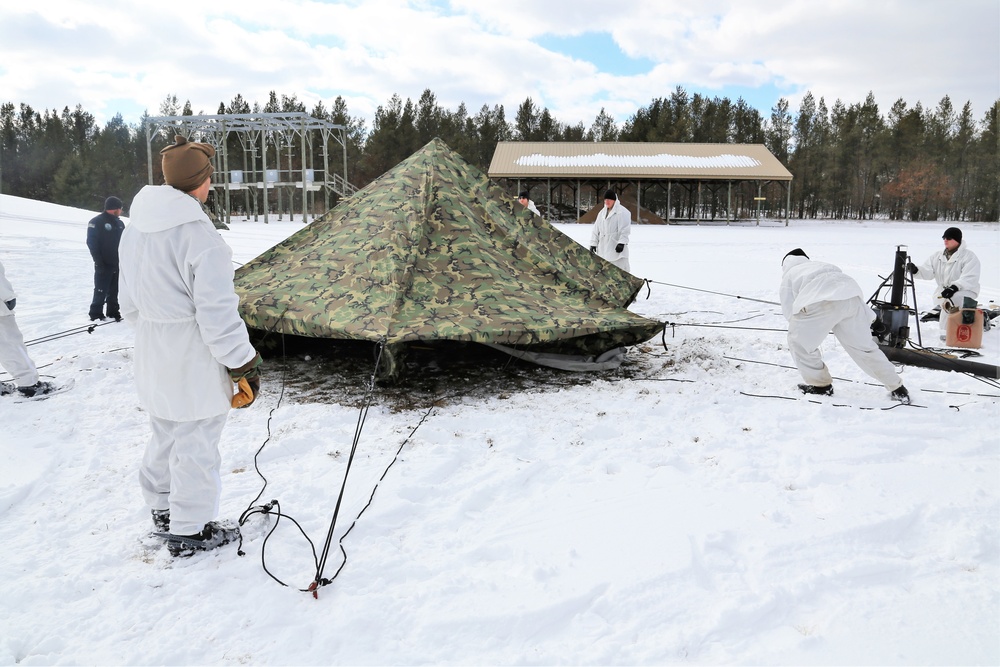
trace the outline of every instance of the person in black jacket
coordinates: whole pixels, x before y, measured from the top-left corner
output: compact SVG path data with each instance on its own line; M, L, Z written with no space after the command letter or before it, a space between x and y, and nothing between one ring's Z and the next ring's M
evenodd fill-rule
M119 264L118 247L124 225L120 218L123 206L122 202L118 197L110 196L105 201L104 212L90 220L87 231L87 245L94 261L95 268L93 297L89 312L90 320L104 320L106 307L106 317L121 321L118 299L118 278Z

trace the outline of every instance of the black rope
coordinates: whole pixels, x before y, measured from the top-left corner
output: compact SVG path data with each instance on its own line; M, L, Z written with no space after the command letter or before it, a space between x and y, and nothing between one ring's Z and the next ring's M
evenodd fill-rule
M48 342L55 340L82 333L93 333L97 327L118 323L117 319L108 321L75 327L64 331L58 332L27 341L24 343L26 347Z
M684 326L689 327L719 328L724 329L731 329L751 331L757 331L780 332L787 333L788 329L754 327L744 327L730 326L719 324L703 324L687 323L665 322L665 326L676 327L680 327ZM743 320L734 320L738 322Z
M347 481L351 470L366 418L374 396L376 376L386 344L385 338L378 342L377 353L373 370L369 380L362 406L359 412L356 428L345 470L340 491L335 506L321 556L317 562L314 580L307 590L312 591L315 598L319 587L326 585L332 580L326 580L322 577L329 554L337 521L345 493Z
M766 300L758 299L708 290L651 280L647 279L647 283L653 283L683 289L702 292L745 300L758 302L773 305L780 305L780 303Z
M239 525L243 526L251 516L258 514L275 516L276 520L265 536L261 548L261 564L264 571L279 584L288 587L286 583L274 575L268 568L266 564L266 547L268 541L277 528L282 518L287 518L296 526L311 548L314 564L316 560L316 553L315 546L301 525L292 517L281 512L279 500L275 499L261 506L255 506L264 493L269 482L262 472L259 465L259 456L272 437L271 423L275 412L281 405L285 391L287 370L287 359L285 351L285 337L282 333L282 363L281 386L277 402L270 410L266 424L267 436L255 453L253 461L255 470L264 483L256 497L251 501L239 518ZM237 552L241 556L246 555L242 549L243 537L241 532Z
M972 393L973 392L962 392L946 390L930 389L918 389L918 391L933 393L972 396L987 398L1000 398L1000 395ZM797 368L787 365L770 362L732 357L723 355L723 358L728 360L772 366L792 370L797 370ZM852 382L869 386L875 386L877 387L884 386L879 383L861 381L832 376L832 379L845 382ZM794 397L789 400L799 400ZM790 398L788 397L778 396L781 398Z
M920 408L926 408L927 406L918 405L910 403L909 404L900 402L893 405L882 407L875 407L855 406L847 404L827 403L823 401L779 395L772 395L754 394L741 391L740 394L748 397L765 398L772 398L796 401L804 401L815 404L825 405L829 405L833 407L843 407L854 408L862 410L889 410L904 406Z
M642 381L665 382L697 383L698 380L678 378L664 378L642 377L627 378L631 381Z
M1000 389L1000 382L991 378L977 375L968 371L959 370L955 369L954 371L967 376L981 382L995 389ZM909 340L909 345L922 352L925 352L950 362L951 358L949 355L942 354L933 348L926 347L916 344Z
M344 539L349 535L362 515L372 503L376 492L380 483L384 480L392 466L396 463L403 449L413 436L417 430L426 420L430 415L434 408L441 399L437 399L425 412L418 423L411 431L399 446L393 459L386 468L373 489L368 501L355 518L347 530L339 539L338 544L342 554L343 560L333 576L327 580L323 580L323 585L329 584L337 578L347 563L348 556L343 544Z

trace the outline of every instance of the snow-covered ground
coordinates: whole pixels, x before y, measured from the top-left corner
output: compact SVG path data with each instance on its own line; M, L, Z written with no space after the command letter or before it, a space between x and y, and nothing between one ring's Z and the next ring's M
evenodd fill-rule
M331 578L343 560L336 543L378 488L343 544L349 557L341 573L315 598L303 592L315 575L310 545L286 518L263 547L272 520L255 514L244 524L244 558L232 547L176 562L147 535L152 526L138 490L137 469L149 429L131 383L131 328L118 322L28 347L45 378L73 388L41 402L0 398L0 664L464 664L1000 664L1000 388L970 376L901 366L915 405L898 406L851 362L831 336L823 350L836 379L836 396L810 401L797 395L784 334L779 308L761 301L777 301L781 257L794 246L840 266L872 294L892 266L896 245L906 245L918 261L940 248L945 223L793 222L789 225L634 227L631 246L633 273L658 282L632 306L636 312L670 323L664 349L657 340L631 349L623 369L584 378L487 357L482 373L442 380L451 396L435 406L427 393L377 394L364 422L325 574ZM338 395L299 388L338 375L337 361L269 361L261 400L232 414L223 438L223 518L237 519L262 491L254 460L268 481L260 500L276 499L321 551L341 486L366 386L348 382ZM84 240L88 212L3 196L0 200L0 257L18 293L17 319L27 340L85 326L93 272ZM221 233L242 263L302 226L273 220L270 224L241 221ZM959 224L984 265L982 301L1000 300L998 225ZM1000 329L987 332L983 362L1000 362ZM559 228L585 243L590 227L567 225ZM917 300L926 309L933 284L920 281Z

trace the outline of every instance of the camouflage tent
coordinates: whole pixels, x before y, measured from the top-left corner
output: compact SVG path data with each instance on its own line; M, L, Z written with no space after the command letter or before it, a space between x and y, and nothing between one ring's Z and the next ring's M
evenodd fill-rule
M437 138L331 211L237 270L236 285L242 316L250 328L309 337L366 340L392 345L416 341L455 340L495 345L552 366L558 355L573 355L586 362L617 363L605 353L652 338L663 326L626 310L644 282L598 257L510 199L481 172Z

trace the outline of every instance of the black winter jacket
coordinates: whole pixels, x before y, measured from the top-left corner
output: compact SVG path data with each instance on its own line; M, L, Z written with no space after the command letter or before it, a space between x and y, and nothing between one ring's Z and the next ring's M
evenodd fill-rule
M119 264L118 248L121 235L125 225L119 217L105 211L95 217L88 223L87 236L87 245L97 268L117 271Z

